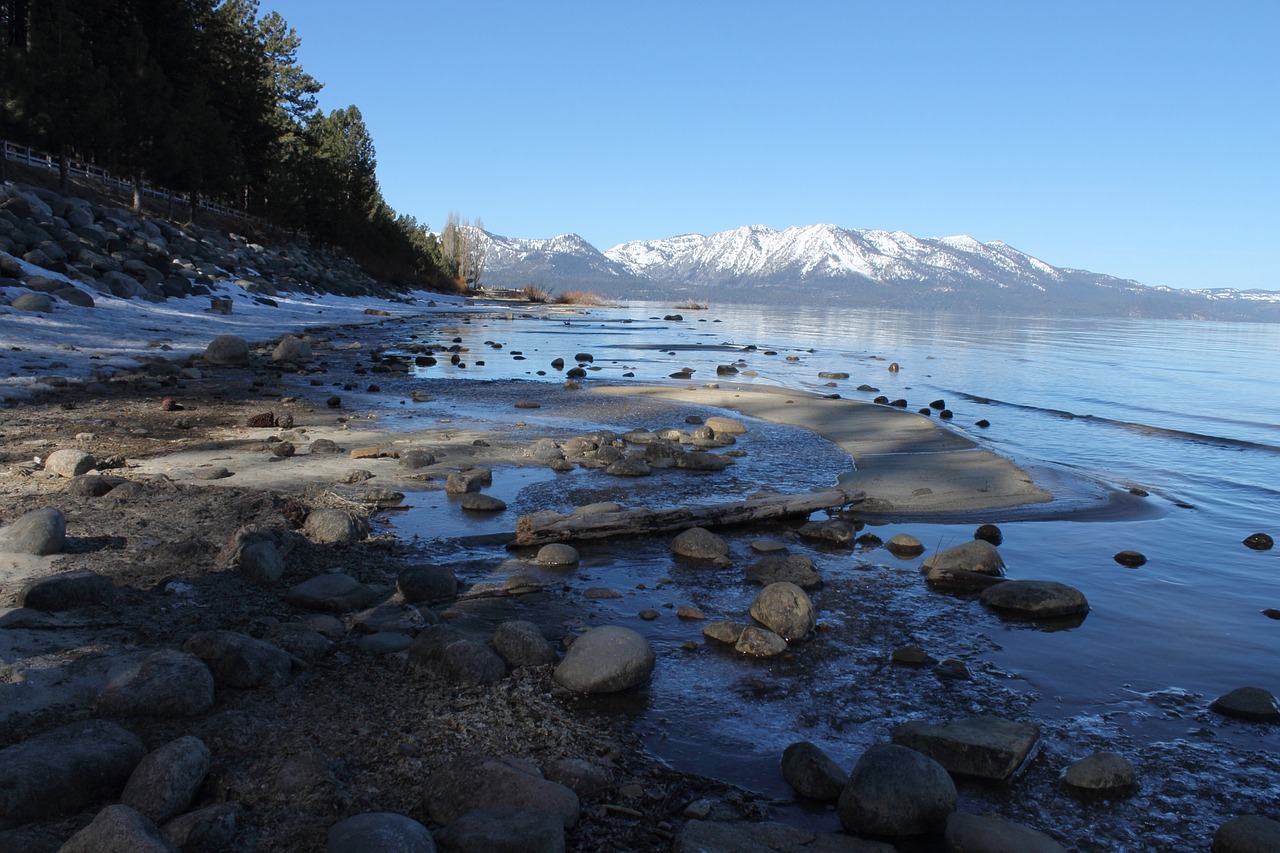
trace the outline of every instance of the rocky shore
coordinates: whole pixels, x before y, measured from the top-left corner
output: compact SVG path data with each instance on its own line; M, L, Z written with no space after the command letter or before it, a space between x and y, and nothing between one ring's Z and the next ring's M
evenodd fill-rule
M813 744L798 740L778 756L779 771L803 803L831 803L843 831L816 831L778 823L767 799L651 760L623 716L593 712L592 697L622 696L643 686L664 663L639 631L595 621L582 602L620 597L618 589L592 585L572 541L518 550L483 575L422 556L386 519L413 501L441 498L463 518L504 512L490 485L507 470L588 471L615 500L584 503L565 515L610 515L657 493L684 498L731 474L757 417L818 427L850 451L862 477L841 482L878 505L932 512L1013 505L1047 498L1015 465L967 454L936 467L946 433L916 433L895 411L726 389L654 390L617 398L558 387L535 398L495 387L508 419L483 425L434 416L426 425L383 427L360 395L398 386L408 359L365 348L371 335L341 324L428 311L429 294L372 303L380 289L348 268L84 204L5 188L0 323L49 316L81 329L118 304L231 300L233 319L251 304L282 317L271 334L214 326L156 347L30 347L8 362L18 391L0 412L0 850L723 850L820 851L1096 849L966 805L957 784L997 787L1058 770L1069 803L1122 802L1145 783L1130 754L1094 748L1052 769L1037 721L954 704L900 725L846 768ZM873 550L920 556L926 545L907 535L882 543L861 526L855 510L727 539L700 526L643 540L694 571L740 569L749 604L736 613L715 612L669 585L669 615L697 639L688 642L752 661L819 662L824 637L838 637L814 603L838 588L798 546L804 542L840 555ZM991 525L965 544L931 553L912 582L975 602L1004 618L1076 624L1088 614L1086 591L1028 577L1009 579ZM1245 814L1219 827L1212 848L1223 853L1280 847L1280 823ZM941 688L970 678L965 662L902 643L885 666L896 672L929 672ZM1274 696L1246 687L1215 702L1217 713L1265 723L1280 719ZM666 421L668 429L576 429L593 406L608 406L613 420ZM741 411L743 420L685 415L689 403ZM556 429L533 430L520 418L535 408L562 419ZM430 392L402 400L432 412ZM426 534L440 541L462 538L443 528ZM981 493L965 485L980 464Z

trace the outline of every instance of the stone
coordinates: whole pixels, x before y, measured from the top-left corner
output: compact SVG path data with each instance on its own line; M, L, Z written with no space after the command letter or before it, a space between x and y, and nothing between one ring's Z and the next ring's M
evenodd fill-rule
M1238 719L1254 722L1276 723L1280 721L1280 704L1272 693L1260 687L1239 687L1213 701L1210 705L1210 709L1220 714Z
M47 831L31 828L20 828L15 830L0 831L0 849L12 853L57 853L64 842L61 838Z
M918 667L930 666L937 663L937 659L933 657L919 647L910 646L897 649L892 654L891 659L893 663L907 666Z
M61 552L65 542L66 521L62 512L51 506L27 512L12 523L0 530L0 552L45 556Z
M757 596L750 608L751 616L787 641L802 639L816 626L816 616L812 601L800 587L792 583L778 582L766 586Z
M1005 565L995 546L988 541L976 539L945 550L925 560L921 567L922 573L934 569L943 569L958 570L996 577L1003 576Z
M500 624L494 632L493 641L494 648L507 664L513 668L554 664L557 660L555 650L536 624L523 620L511 620Z
M434 853L436 846L429 830L419 822L398 813L383 812L359 814L340 821L330 827L327 837L326 853Z
M698 527L685 530L671 541L671 550L677 555L691 559L712 560L727 558L729 551L728 543L724 539L708 530Z
M468 639L452 626L437 624L426 629L415 638L408 650L410 665L438 679L461 686L469 686L500 681L506 674L506 664L497 654L481 643Z
M347 544L363 537L363 532L353 517L344 510L333 508L316 509L309 513L304 524L304 533L312 541L323 544Z
M167 839L186 853L213 853L229 848L238 831L243 809L238 803L228 802L218 804L184 814L166 823L162 829Z
M464 752L446 762L430 774L423 787L425 808L432 822L447 826L477 808L530 808L554 815L566 829L574 826L579 819L581 807L578 796L568 787L545 779L525 762L509 762Z
M998 546L1002 544L1003 538L1002 532L998 526L993 524L982 524L974 531L974 539L987 541L993 545Z
M67 485L66 490L67 494L82 497L89 497L93 498L100 497L109 493L118 486L128 481L121 478L103 476L99 475L86 474L74 477Z
M563 543L551 543L541 547L537 553L535 561L538 565L557 568L577 566L581 558L579 552L571 546Z
M141 740L118 724L102 720L87 720L58 727L0 750L0 830L40 820L46 820L72 813L96 801L115 798L147 751Z
M770 554L761 558L746 569L745 576L748 581L763 585L779 582L789 582L805 590L816 589L822 585L822 579L816 570L813 560L805 555L792 555Z
M463 494L480 491L483 487L492 485L492 470L487 468L474 468L463 471L449 473L446 480L446 494Z
M990 714L938 724L912 720L894 728L892 739L895 744L910 748L930 757L954 774L1000 781L1010 778L1022 767L1039 740L1040 727L1033 723L1008 720Z
M948 850L960 853L1066 853L1066 848L1046 834L1022 825L996 818L978 816L956 811L946 819L944 834Z
M283 577L285 566L283 557L274 542L265 540L250 543L244 547L241 553L239 563L241 574L252 583L266 585L275 583Z
M648 462L642 459L623 457L608 464L604 470L607 475L625 477L638 477L647 476L652 473L652 469Z
M199 738L187 735L170 742L145 756L132 773L120 797L120 802L135 809L157 824L162 824L184 812L194 800L211 766L211 754L208 748Z
M735 644L735 651L751 657L773 657L784 653L788 648L786 640L770 630L753 626L748 626L742 630Z
M251 689L278 684L288 679L293 664L288 654L273 644L234 631L214 630L194 634L183 644L183 651L201 658L212 673L216 684L237 689Z
M75 570L37 579L29 583L18 596L19 605L47 612L59 612L84 607L111 603L116 598L117 588L110 579L89 570Z
M1243 540L1243 544L1247 547L1253 550L1270 550L1274 545L1273 537L1268 534L1259 532L1250 535Z
M815 521L806 523L798 530L798 534L803 538L819 541L841 546L849 546L855 540L857 533L856 527L852 523L837 519Z
M1063 770L1062 781L1072 793L1082 797L1103 797L1127 795L1135 790L1137 785L1136 773L1131 763L1122 755L1112 752L1097 752L1076 761Z
M403 632L395 631L383 631L367 635L358 640L356 645L361 652L371 655L380 655L393 654L408 650L412 644L412 638Z
M246 428L274 428L276 419L273 411L266 411L258 413L247 418L246 423Z
M885 548L893 555L902 558L913 558L924 552L925 547L919 539L909 534L897 534L885 543Z
M840 833L823 833L776 823L739 821L714 821L702 819L688 820L676 837L672 849L673 853L800 853L894 853L894 847L887 843L857 838Z
M117 804L105 807L89 825L71 837L60 849L60 853L178 853L178 848L171 844L155 824L144 815L126 805Z
M219 366L246 366L249 362L249 347L244 338L234 335L223 335L215 338L207 345L204 355L204 361L209 364Z
M925 755L900 745L880 744L871 747L859 758L839 798L837 809L843 829L854 834L893 837L913 836L941 832L949 815L956 809L957 795L955 784L942 765Z
M580 796L587 796L600 793L612 785L612 775L608 769L596 763L581 758L561 758L549 762L544 768L545 777L568 787Z
M1019 580L1008 580L984 590L980 597L982 603L1002 614L1019 618L1042 619L1087 615L1089 608L1087 600L1081 591L1065 584L1049 581Z
M271 360L275 362L290 362L295 363L313 360L312 348L309 341L290 335L285 335L273 350Z
M459 584L455 573L448 568L432 565L411 566L401 571L397 578L397 589L406 602L411 603L425 602L430 603L447 600L456 596Z
M743 625L729 620L715 620L703 626L703 636L722 643L735 644L739 641L745 629Z
M320 438L312 442L309 446L309 452L312 454L338 454L343 452L343 449L335 442L330 439L324 438Z
M1124 550L1115 554L1113 558L1115 562L1125 567L1136 568L1145 564L1148 561L1145 555L1135 550Z
M96 459L90 454L81 450L70 448L65 448L51 452L44 462L44 469L68 479L85 474L95 469L97 465Z
M1232 818L1221 825L1215 833L1212 843L1211 853L1272 853L1280 849L1280 822L1258 815L1243 815Z
M561 819L554 814L534 808L480 808L469 812L451 823L437 834L440 849L452 853L563 853L566 849L565 828Z
M162 648L110 678L97 695L93 706L98 713L117 717L151 716L163 718L184 718L202 715L213 707L215 686L213 674L201 659L191 654Z
M705 426L711 428L715 434L739 435L744 434L748 431L746 425L740 421L725 417L717 416L713 416L705 419Z
M374 589L345 574L337 572L329 572L294 585L285 594L285 601L293 606L304 609L323 612L344 613L363 609L372 605L379 597L379 593Z
M191 472L191 476L195 479L204 480L213 480L224 479L233 475L225 466L210 466L197 468Z
M723 470L733 463L733 459L729 457L699 450L693 450L679 455L675 457L676 468L684 470L703 471L719 471Z
M31 312L53 313L53 301L50 295L36 292L28 292L20 294L12 299L8 305L15 310Z
M462 508L469 511L491 513L505 511L507 507L506 503L500 499L483 493L476 492L463 495L459 502Z
M850 775L815 744L804 741L791 744L784 750L781 762L782 773L787 782L801 796L816 800L834 802L838 800Z
M554 679L562 686L574 692L595 693L608 693L622 691L643 683L651 676L655 663L655 653L645 638L633 630L617 626L600 626L592 629L577 639L569 649L564 659L554 670Z
M399 454L398 462L400 467L409 470L416 470L436 464L436 457L431 452L423 450L407 450Z

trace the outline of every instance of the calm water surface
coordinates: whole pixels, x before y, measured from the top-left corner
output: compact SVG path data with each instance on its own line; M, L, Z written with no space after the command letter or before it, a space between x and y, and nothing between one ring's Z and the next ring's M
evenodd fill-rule
M1059 471L1148 494L1140 514L1061 517L1015 510L982 518L1002 525L1008 576L1062 581L1084 590L1093 609L1080 625L1056 632L999 620L974 602L925 590L914 561L898 561L881 549L854 554L792 544L792 550L813 555L828 584L814 596L829 633L799 648L793 661L757 663L712 648L680 649L697 632L669 614L650 624L635 618L641 608L693 602L714 613L746 612L754 592L739 580L674 564L662 546L612 543L586 548L579 581L628 590L623 599L593 605L595 618L637 628L658 647L660 667L650 688L616 708L596 702L597 710L632 712L655 753L676 765L790 800L776 764L783 747L796 740L815 740L846 766L903 719L941 719L986 711L1043 722L1042 754L1010 791L961 787L969 809L994 811L1040 827L1080 850L1187 849L1236 812L1280 813L1280 737L1275 728L1226 720L1206 710L1209 701L1236 687L1255 684L1280 694L1280 623L1261 613L1280 606L1280 550L1254 552L1240 544L1249 533L1280 531L1280 326L1133 320L1067 320L719 306L663 321L678 308L643 304L581 314L524 317L506 312L427 324L403 337L443 347L460 338L466 368L442 364L419 370L419 378L563 380L549 362L587 351L595 358L589 381L666 382L674 369L693 367L694 383L717 381L716 365L737 364L740 380L870 401L877 394L855 390L863 382L918 409L941 397L956 414L949 427L1035 470ZM846 462L838 450L790 428L761 427L761 434L789 455L750 447L737 476L801 489L828 484ZM1140 794L1101 813L1060 795L1055 773L1074 759L1102 747L1126 752L1144 777ZM974 680L952 682L883 665L894 648L911 643L969 664ZM516 507L586 495L591 479L531 477L506 496ZM975 524L889 518L877 533L912 532L933 549L969 540ZM838 824L830 810L783 804L788 818L827 828ZM753 532L730 535L736 565L749 563ZM1124 548L1142 551L1149 562L1139 569L1121 568L1111 557ZM497 556L472 550L452 555L480 567ZM829 386L821 371L846 371L851 377Z

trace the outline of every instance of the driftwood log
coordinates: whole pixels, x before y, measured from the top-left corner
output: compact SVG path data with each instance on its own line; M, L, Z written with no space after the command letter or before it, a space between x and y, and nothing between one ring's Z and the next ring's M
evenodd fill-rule
M577 515L567 515L551 511L533 513L519 518L512 547L525 547L552 543L679 531L695 527L718 527L760 522L807 515L818 510L840 508L859 502L866 497L860 490L832 488L827 490L797 495L773 495L736 502L701 506L692 506L655 510L645 509Z

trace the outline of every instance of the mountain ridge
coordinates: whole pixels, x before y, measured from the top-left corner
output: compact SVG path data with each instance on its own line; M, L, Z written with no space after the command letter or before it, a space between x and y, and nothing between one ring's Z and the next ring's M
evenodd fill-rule
M754 224L709 235L688 234L657 240L627 241L602 252L574 233L543 240L516 239L478 232L488 252L486 284L505 288L534 284L547 289L586 289L614 299L687 299L779 303L798 298L850 301L864 307L990 311L1052 315L1129 316L1280 321L1280 293L1226 288L1179 290L1067 267L1056 267L998 240L983 242L965 234L921 239L901 231L842 228L829 223L776 229Z

